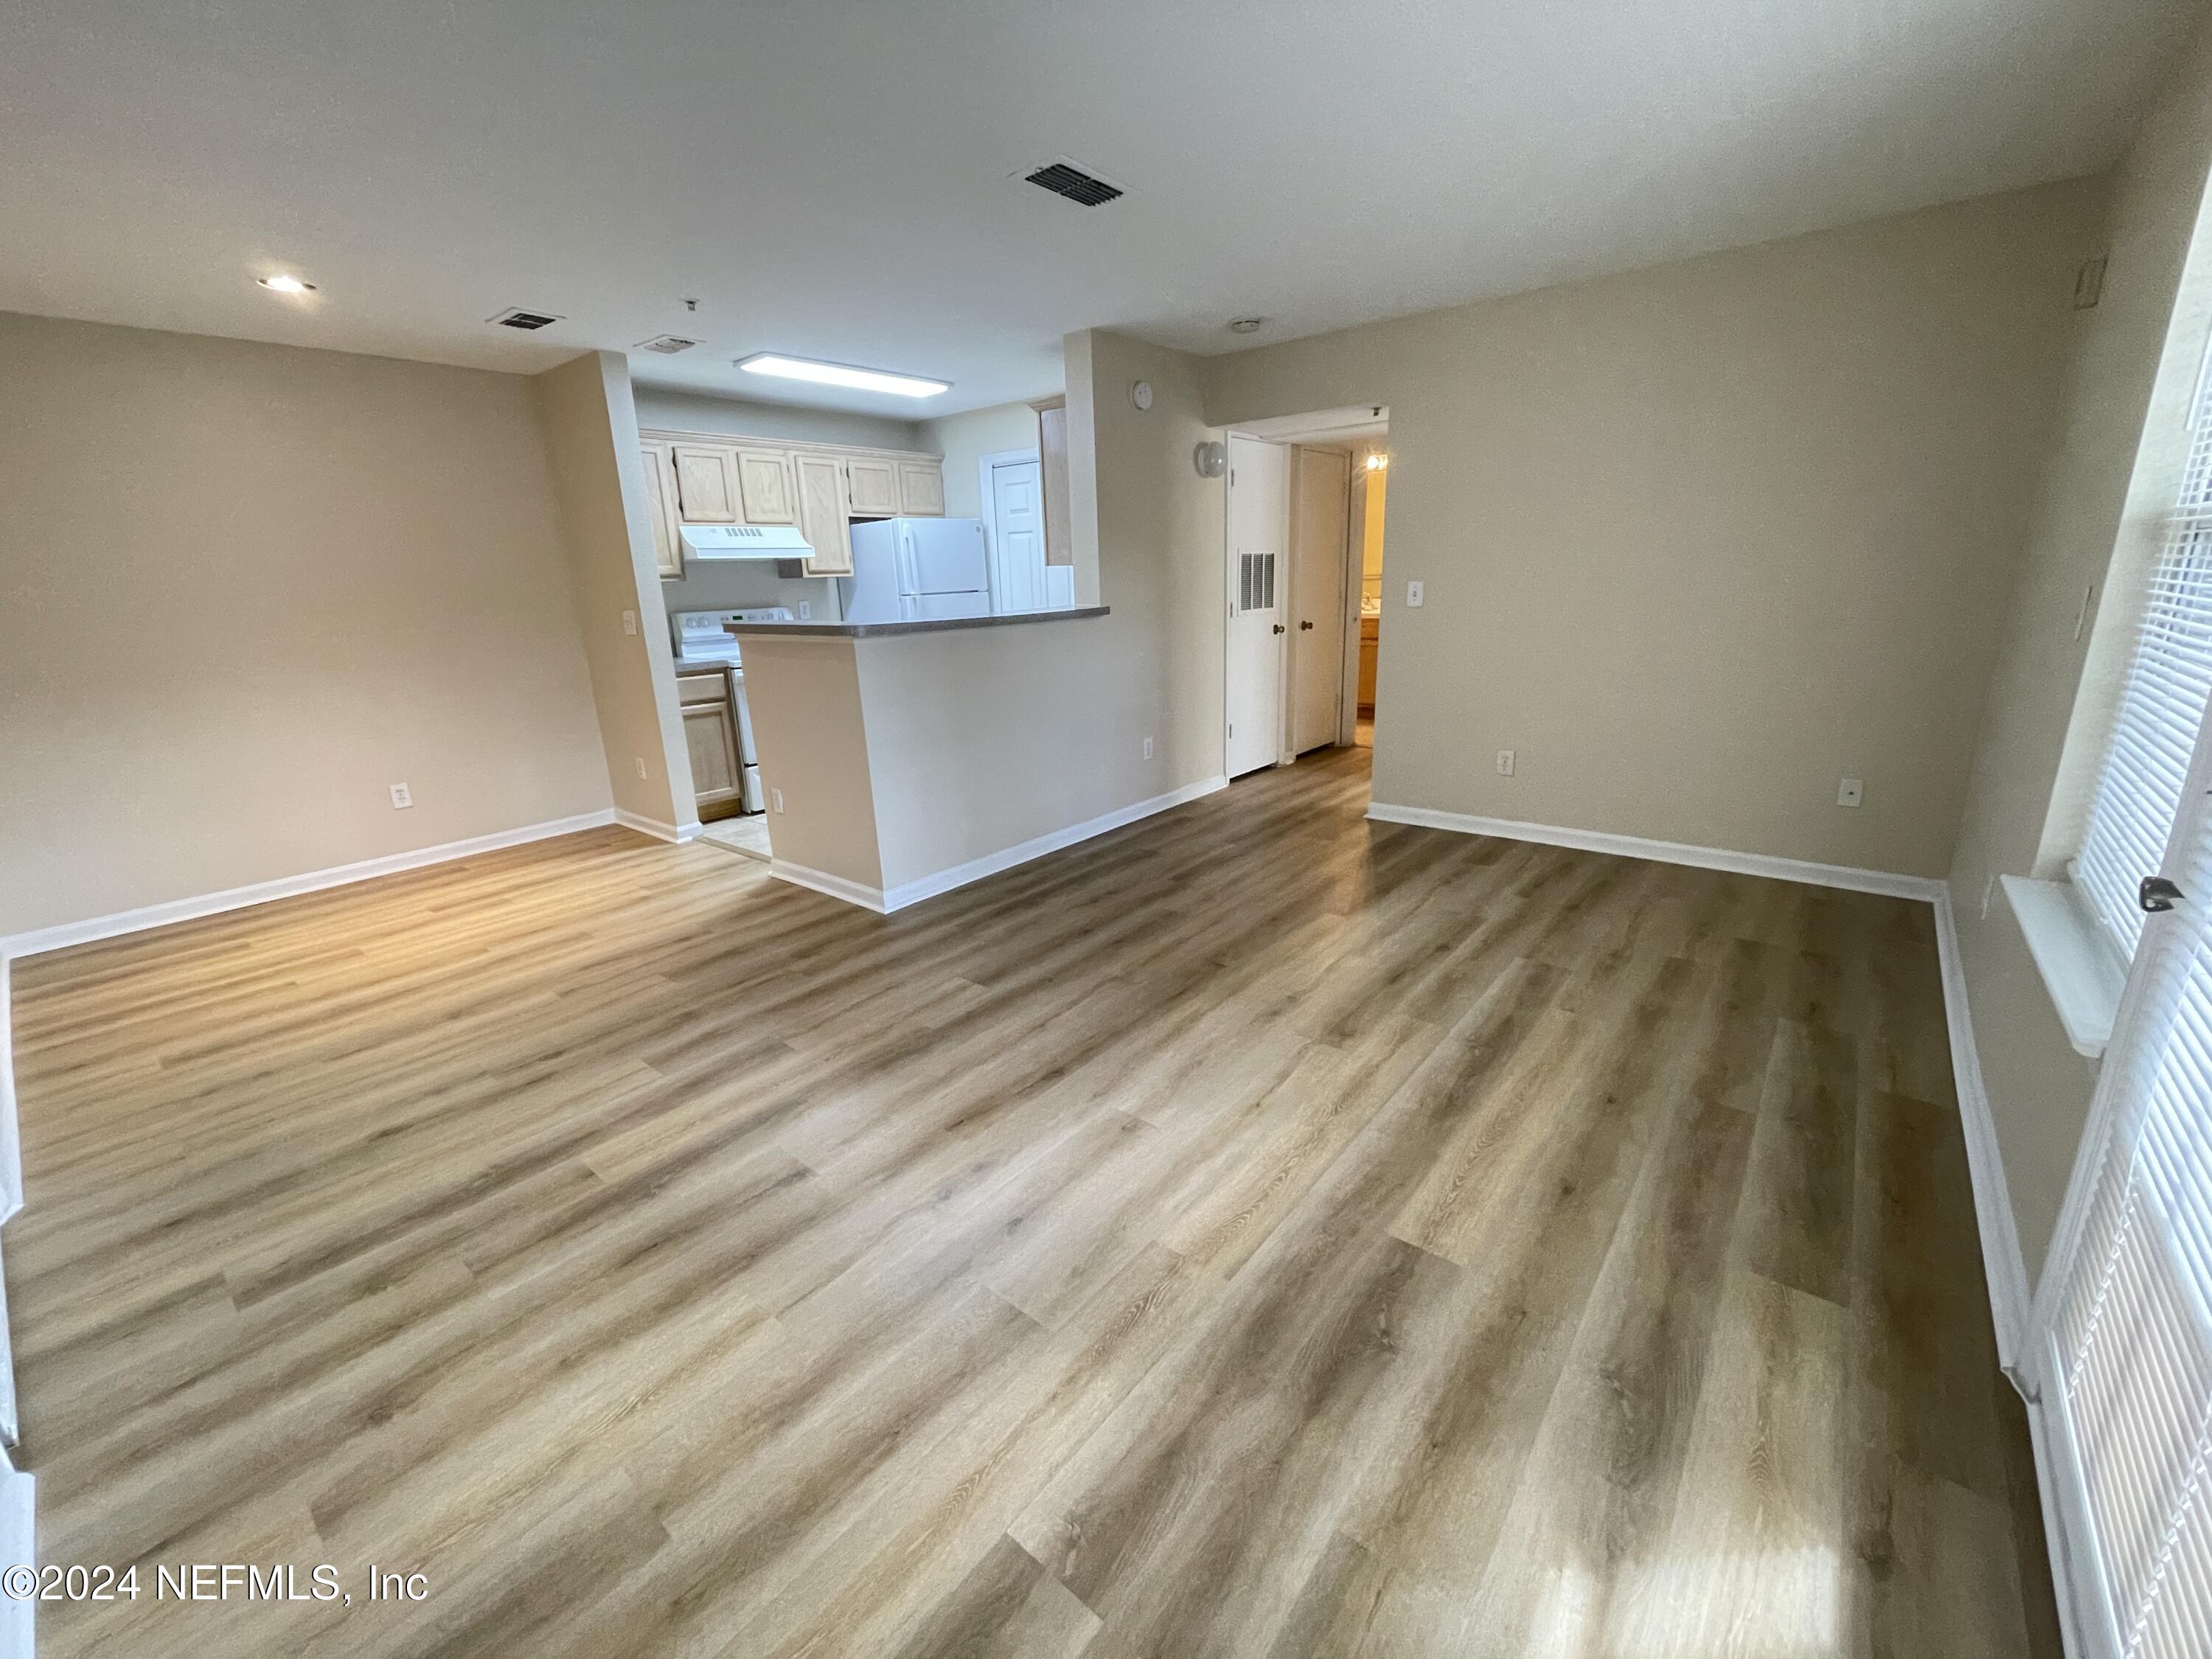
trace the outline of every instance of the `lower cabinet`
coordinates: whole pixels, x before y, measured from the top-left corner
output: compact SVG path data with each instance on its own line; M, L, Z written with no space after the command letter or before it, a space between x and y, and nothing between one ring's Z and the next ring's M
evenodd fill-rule
M742 776L736 723L726 672L718 670L678 676L678 696L699 818L703 822L734 815L743 809Z

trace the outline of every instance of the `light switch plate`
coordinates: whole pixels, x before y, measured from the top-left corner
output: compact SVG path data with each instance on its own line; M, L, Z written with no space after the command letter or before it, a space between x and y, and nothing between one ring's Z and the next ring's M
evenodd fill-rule
M770 793L772 808L776 814L782 814L785 811L785 807L783 793L780 788L772 788Z
M1856 778L1844 777L1840 780L1836 805L1841 807L1856 808L1861 805L1863 795L1863 781Z
M1424 605L1425 584L1421 580L1408 580L1407 586L1406 603L1409 608L1419 608Z

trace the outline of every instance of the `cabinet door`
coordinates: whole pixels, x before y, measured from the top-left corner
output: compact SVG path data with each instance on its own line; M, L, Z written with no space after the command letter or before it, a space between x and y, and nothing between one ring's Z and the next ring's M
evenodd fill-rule
M681 709L697 806L702 819L742 806L742 776L737 746L735 725L726 696L713 702L688 705Z
M908 515L944 515L945 507L941 463L921 463L902 462L898 469L902 513Z
M846 464L850 514L856 516L896 517L902 512L897 465L892 460L856 457Z
M755 525L792 525L796 521L788 458L784 453L741 448L736 453L745 522Z
M793 454L798 526L813 550L805 564L809 575L850 574L852 568L851 546L842 464L834 456L801 453Z
M696 524L734 524L743 522L735 449L691 444L677 444L672 448L681 522Z
M674 509L676 489L670 452L665 446L650 445L644 447L642 455L647 507L652 525L656 567L663 579L681 578L684 574L681 545Z

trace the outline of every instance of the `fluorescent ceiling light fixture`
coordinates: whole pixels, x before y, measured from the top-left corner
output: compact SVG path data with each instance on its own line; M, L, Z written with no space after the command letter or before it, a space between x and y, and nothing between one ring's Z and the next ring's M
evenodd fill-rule
M315 291L315 286L291 275L280 273L257 279L260 286L278 293L295 295Z
M795 358L772 353L762 353L737 362L736 367L750 373L914 398L933 397L951 389L949 382L844 365Z

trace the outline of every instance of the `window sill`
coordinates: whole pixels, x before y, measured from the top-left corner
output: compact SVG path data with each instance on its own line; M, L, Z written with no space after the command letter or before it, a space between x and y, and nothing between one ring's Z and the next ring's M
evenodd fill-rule
M2110 1039L2124 981L2124 967L2072 883L2037 880L2005 874L2001 882L2073 1048L2090 1060L2100 1059Z

